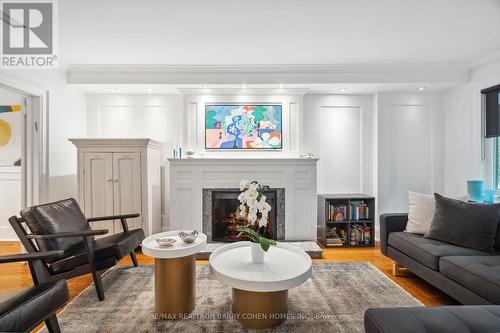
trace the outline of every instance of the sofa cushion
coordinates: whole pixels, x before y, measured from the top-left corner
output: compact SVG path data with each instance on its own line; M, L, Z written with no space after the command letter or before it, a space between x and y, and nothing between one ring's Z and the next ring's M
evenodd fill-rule
M439 258L445 256L488 256L491 254L481 251L462 247L435 240L424 238L423 236L405 232L394 232L389 235L388 242L389 245L424 265L435 270L439 270Z
M500 204L493 204L471 203L444 197L435 192L435 208L434 217L429 231L425 237L465 247L486 251L493 251L496 237L498 224L500 220Z
M31 207L22 210L21 215L25 220L30 230L34 234L50 234L66 232L74 232L92 230L75 199L71 198L52 203L45 204ZM48 240L37 240L37 244L41 252L42 251L59 250L68 251L84 243L81 237L75 237L73 238L59 238Z
M496 304L500 304L500 256L470 256L464 257L453 256L449 257L442 257L439 264L441 273L484 298Z
M398 333L402 332L409 333L467 333L476 332L487 333L500 332L500 306L494 305L486 305L482 306L462 306L428 307L388 308L369 309L365 313L365 317L364 321L366 333Z

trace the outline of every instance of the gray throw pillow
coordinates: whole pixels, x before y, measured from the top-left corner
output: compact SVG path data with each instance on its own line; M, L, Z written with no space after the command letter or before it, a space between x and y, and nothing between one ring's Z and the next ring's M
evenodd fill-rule
M492 251L495 241L500 214L500 204L490 204L472 203L464 202L448 198L435 193L435 210L433 219L429 232L423 237L433 239L465 247L486 251Z

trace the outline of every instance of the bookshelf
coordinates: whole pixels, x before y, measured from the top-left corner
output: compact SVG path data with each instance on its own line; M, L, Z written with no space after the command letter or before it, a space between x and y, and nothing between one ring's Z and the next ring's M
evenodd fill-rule
M318 213L317 234L318 240L328 247L373 247L375 243L375 198L365 194L320 194L318 197Z

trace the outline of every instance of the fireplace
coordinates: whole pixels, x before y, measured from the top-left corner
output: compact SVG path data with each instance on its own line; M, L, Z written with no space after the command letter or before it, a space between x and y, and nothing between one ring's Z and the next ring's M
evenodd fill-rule
M203 189L203 231L207 236L209 241L216 242L234 242L243 239L237 239L238 233L236 229L240 226L244 227L249 226L245 217L241 217L238 213L240 204L237 198L241 191L238 189ZM266 237L277 240L283 240L285 235L284 226L284 189L273 189L266 193L267 201L272 208L268 218L268 224Z

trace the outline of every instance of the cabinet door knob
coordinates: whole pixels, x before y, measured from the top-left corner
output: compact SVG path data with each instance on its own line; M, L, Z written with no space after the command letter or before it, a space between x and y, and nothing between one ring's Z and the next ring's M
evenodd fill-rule
M120 180L118 179L114 179L114 182L118 182Z
M113 181L113 179L109 179L106 181L111 182Z

